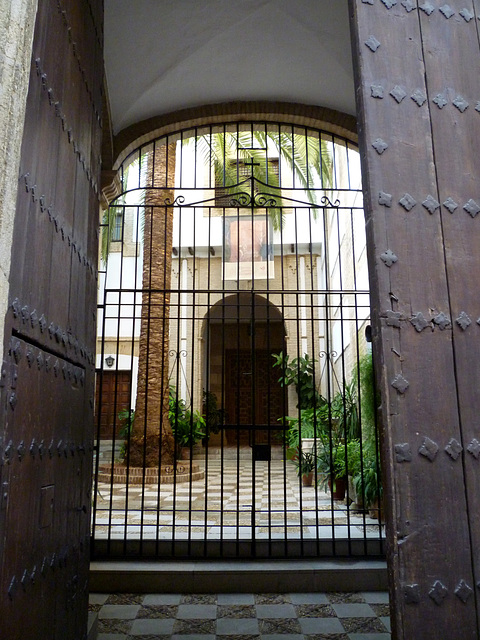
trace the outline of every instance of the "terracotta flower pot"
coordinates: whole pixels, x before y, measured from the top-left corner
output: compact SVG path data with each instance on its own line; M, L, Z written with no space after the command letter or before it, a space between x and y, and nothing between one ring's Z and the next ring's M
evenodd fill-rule
M314 472L312 471L307 474L303 474L302 477L302 483L304 487L312 486Z
M332 493L333 500L342 500L345 498L346 486L347 481L345 477L337 478L333 479L333 489L332 486L332 478L331 475L328 479L328 484L329 488Z
M380 520L380 524L384 524L385 522L384 498L383 495L379 502L378 498L370 505L369 510L369 516L373 519Z

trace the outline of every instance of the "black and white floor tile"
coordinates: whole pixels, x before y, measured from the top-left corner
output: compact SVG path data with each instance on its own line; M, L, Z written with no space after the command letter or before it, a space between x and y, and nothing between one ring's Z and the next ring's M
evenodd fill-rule
M197 595L163 594L142 595L132 594L90 594L90 610L98 612L98 640L313 640L390 640L390 626L388 594L381 592L360 592L354 593L232 594L213 594Z

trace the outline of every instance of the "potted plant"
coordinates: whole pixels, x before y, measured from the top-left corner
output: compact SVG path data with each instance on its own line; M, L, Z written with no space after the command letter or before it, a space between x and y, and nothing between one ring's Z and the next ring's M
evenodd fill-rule
M124 462L126 456L129 436L131 435L133 427L135 412L133 409L124 409L118 413L118 418L120 426L119 433L119 438L124 439L119 449L118 458L120 462Z
M177 396L176 390L174 386L170 386L169 403L169 418L177 447L177 456L184 459L189 457L192 447L206 435L206 425L204 416L198 410L192 411L186 407L185 401Z
M359 439L353 439L346 443L346 454L345 469L347 478L349 503L354 503L353 508L361 509L363 507L363 503L361 503L361 497L356 494L353 480L359 474L361 467L361 445Z
M320 486L326 491L328 486L332 494L333 500L343 500L345 496L346 486L346 481L345 445L340 441L331 440L328 436L324 435L321 439L317 446L317 462L318 470L324 475Z
M289 449L287 455L296 467L297 475L302 478L302 482L303 486L312 486L314 475L317 464L316 456L314 451L306 451L302 449L295 448L293 449Z
M273 366L280 368L281 374L278 380L283 387L294 385L298 398L297 408L301 409L307 409L313 406L321 406L325 401L316 388L315 383L315 365L317 361L311 358L306 354L297 358L290 360L290 356L281 352L278 354L272 354L275 361Z
M333 398L330 406L331 420L337 431L343 435L346 439L351 440L359 438L361 433L358 409L357 390L356 379L344 384L343 392L338 392Z
M226 420L227 415L225 409L218 407L218 402L216 394L210 391L203 390L203 415L205 418L205 428L206 434L203 440L205 447L207 444L209 439L212 434L218 435Z
M365 508L370 510L371 517L378 517L381 507L381 503L383 496L383 491L378 456L375 443L368 440L364 446L361 467L353 478L353 482L356 493L361 499Z
M301 441L303 450L313 450L315 443L320 437L322 432L326 429L324 405L320 407L316 408L303 409L299 411L299 417L286 416L285 418L280 419L283 423L288 425L288 429L285 433L285 443L288 448L298 448Z

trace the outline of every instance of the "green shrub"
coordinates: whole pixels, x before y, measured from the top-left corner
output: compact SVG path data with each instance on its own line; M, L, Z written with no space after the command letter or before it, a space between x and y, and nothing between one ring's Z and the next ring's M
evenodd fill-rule
M298 399L297 407L301 410L313 407L318 407L325 403L325 399L318 392L315 385L315 366L316 360L312 359L307 355L290 360L290 357L282 352L280 354L271 354L275 360L273 366L280 368L281 374L278 380L283 387L294 385L297 393Z
M186 407L186 403L183 399L178 397L176 388L171 384L169 394L169 418L175 440L180 447L188 447L192 446L206 435L206 425L204 416L198 410L192 411Z

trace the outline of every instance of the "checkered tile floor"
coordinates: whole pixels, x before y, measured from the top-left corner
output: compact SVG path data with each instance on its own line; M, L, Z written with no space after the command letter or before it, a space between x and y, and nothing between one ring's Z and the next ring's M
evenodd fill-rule
M323 491L318 487L303 487L292 464L279 459L255 464L255 478L252 473L251 454L249 450L239 459L209 459L205 480L176 484L146 485L144 489L138 485L117 484L112 487L106 483L100 483L97 492L97 509L94 522L94 534L97 539L108 537L117 538L172 539L251 539L252 505L255 504L255 539L269 538L291 539L300 538L330 538L334 527L336 538L383 538L383 529L376 520L363 513L359 513L344 503L331 500L331 494ZM206 460L195 460L205 469Z
M165 640L169 639L184 640L290 640L390 640L390 626L388 594L381 592L358 593L296 593L279 595L261 594L180 595L176 594L140 595L116 594L90 594L90 609L98 612L98 640Z

